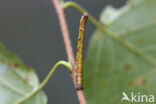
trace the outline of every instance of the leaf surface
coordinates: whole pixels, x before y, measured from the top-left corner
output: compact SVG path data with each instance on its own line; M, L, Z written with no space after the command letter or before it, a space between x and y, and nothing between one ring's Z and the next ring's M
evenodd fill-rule
M29 93L33 91L39 86L39 82L37 78L36 74L33 70L33 69L25 65L21 62L19 58L18 58L12 53L7 50L0 43L0 104L13 104L20 99L25 96ZM43 91L40 92L27 101L22 104L46 104L47 102L47 98L45 94L44 94Z
M131 104L127 101L120 102L123 97L122 93L126 93L131 101L131 94L133 91L136 95L139 93L143 95L154 95L156 98L156 68L150 63L140 57L133 52L124 47L116 41L109 38L104 34L97 30L96 30L93 35L90 41L87 58L86 58L84 66L84 88L87 98L89 104ZM102 14L100 20L105 25L108 30L119 36L125 41L131 44L144 53L152 58L155 64L156 62L156 11L156 0L129 0L126 6L125 6L119 10L117 10L111 7L106 8ZM146 104L145 99L144 100L141 104ZM133 103L135 102L130 102ZM153 104L155 103L150 103Z

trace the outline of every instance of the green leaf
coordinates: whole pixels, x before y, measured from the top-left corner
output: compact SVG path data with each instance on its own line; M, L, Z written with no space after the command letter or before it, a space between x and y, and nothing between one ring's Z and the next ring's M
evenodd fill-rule
M138 93L148 96L153 94L156 98L156 70L155 66L151 63L147 63L147 61L136 54L130 50L126 48L120 43L120 44L116 41L114 41L101 32L96 30L93 35L90 42L89 46L88 55L85 61L84 68L84 88L87 98L89 104L134 104L127 101L120 102L125 92L131 101L131 93L134 92L134 94L138 95ZM156 63L156 11L156 0L129 0L126 6L119 10L114 10L116 9L110 7L105 9L101 16L101 20L100 21L104 24L108 26L102 28L106 28L113 33L121 37L123 42L127 42L135 46L136 50L137 49L146 54L141 55L147 55L151 57L154 63ZM145 97L144 100L141 104L147 104ZM154 104L153 102L149 104Z
M19 58L18 58L13 54L7 50L0 44L0 104L15 104L16 101L20 100L20 99L36 89L39 85L39 83L36 75L32 68L29 67L25 65L21 62ZM47 102L47 98L43 91L40 92L27 101L22 104L46 104Z

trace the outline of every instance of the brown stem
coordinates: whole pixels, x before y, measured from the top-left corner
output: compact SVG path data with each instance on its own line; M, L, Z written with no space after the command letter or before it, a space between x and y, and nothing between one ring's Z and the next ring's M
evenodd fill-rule
M64 39L64 43L66 51L67 56L69 61L71 62L73 66L72 77L75 87L76 89L76 79L75 74L76 76L75 65L75 60L72 47L69 33L68 28L66 21L64 10L64 9L61 5L59 1L60 0L52 0L54 6L56 10L56 12L58 16L59 21L62 33L63 39ZM87 104L86 98L84 93L83 89L79 90L76 90L76 91L80 104Z
M74 66L75 64L75 60L73 52L71 43L69 34L68 27L66 21L64 10L64 9L60 4L58 0L52 0L53 3L57 13L61 29L63 38L64 40L65 47L67 55L69 61L71 61Z

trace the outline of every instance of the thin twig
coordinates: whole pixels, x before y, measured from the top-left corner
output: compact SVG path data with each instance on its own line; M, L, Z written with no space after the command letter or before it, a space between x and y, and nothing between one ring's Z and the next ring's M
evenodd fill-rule
M75 60L72 47L69 33L68 28L66 21L65 12L64 14L64 9L60 4L58 0L52 0L53 3L57 13L60 25L61 31L62 31L62 35L64 40L65 47L67 55L69 62L70 60L75 67Z
M64 9L60 3L59 0L52 0L54 6L56 10L58 17L61 29L63 38L64 39L64 43L66 51L67 56L69 61L72 63L74 70L72 72L72 78L75 86L76 88L75 79L75 60L72 47L69 33L68 28L66 21L64 10ZM84 93L83 89L79 90L76 90L76 91L79 101L80 104L87 104L86 98Z

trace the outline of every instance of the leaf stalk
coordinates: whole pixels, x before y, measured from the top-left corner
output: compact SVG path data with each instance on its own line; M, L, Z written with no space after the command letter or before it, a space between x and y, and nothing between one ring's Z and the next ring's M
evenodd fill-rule
M20 99L16 102L13 104L22 104L23 103L32 97L43 89L43 88L47 83L52 76L53 74L59 66L63 65L64 66L70 71L72 70L72 66L71 62L62 61L58 61L50 71L49 73L43 81L36 90L33 91L28 94L24 97Z

